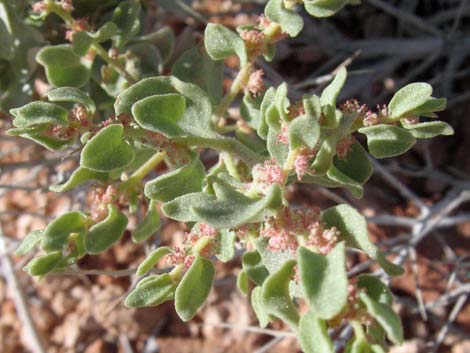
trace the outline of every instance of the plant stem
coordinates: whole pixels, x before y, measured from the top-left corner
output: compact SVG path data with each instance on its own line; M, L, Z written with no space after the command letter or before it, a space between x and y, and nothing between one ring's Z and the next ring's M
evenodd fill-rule
M149 173L161 162L165 159L166 153L160 151L156 153L141 166L126 180L118 186L118 195L130 188L133 184L134 185L139 182Z
M140 181L157 166L163 160L166 155L166 153L160 151L156 153L140 167L131 175L130 179L132 179L136 181Z
M130 85L136 82L136 79L116 60L110 57L105 49L98 43L94 43L90 46L95 52L99 56L110 66L112 67L127 80ZM57 14L73 31L76 27L75 21L71 14L65 10L57 3L50 0L46 2L48 12Z
M354 319L351 323L352 326L354 331L355 335L358 339L365 338L365 334L362 326L361 323L355 320Z
M250 74L252 70L252 64L248 64L241 68L241 69L235 78L229 90L223 98L217 107L214 112L214 116L217 120L222 117L233 102L237 96L240 91L241 91L248 81Z

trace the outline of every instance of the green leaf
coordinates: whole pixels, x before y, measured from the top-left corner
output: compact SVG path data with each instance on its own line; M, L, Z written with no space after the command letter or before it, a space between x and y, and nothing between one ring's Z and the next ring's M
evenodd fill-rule
M84 147L81 154L80 165L91 170L101 172L108 172L128 166L134 159L134 150L127 142L123 140L124 126L115 123L104 128L95 135Z
M183 222L198 222L207 223L217 228L233 228L247 223L259 221L259 216L261 216L266 209L275 209L281 206L282 200L282 192L279 186L275 185L271 187L263 198L259 200L253 200L232 188L217 182L212 185L216 192L216 196L203 193L193 193L181 196L163 205L162 210L167 217Z
M258 251L254 250L252 251L247 251L243 254L242 259L242 266L244 271L250 279L253 282L258 285L262 285L265 279L268 277L269 273L267 269L263 263L260 255Z
M219 260L223 262L227 262L233 259L235 255L235 247L236 233L227 229L221 229L219 233L220 248L216 256Z
M134 104L132 108L132 113L135 119L140 126L148 130L161 133L169 137L181 136L183 133L182 129L178 126L178 122L184 115L186 108L186 101L184 97L178 94L167 94L163 95L157 95L148 97L141 100Z
M28 104L22 107L13 109L10 110L10 114L14 116L13 125L18 128L25 128L37 125L45 124L64 125L68 125L68 112L58 105L51 103L39 101L28 103Z
M191 152L191 162L179 168L169 172L150 181L145 186L145 194L148 198L165 202L171 201L180 196L201 191L205 173L204 167L199 158L197 153Z
M288 129L290 149L295 149L301 147L307 147L313 149L316 145L319 139L320 135L320 127L317 119L313 116L309 114L305 114L296 118L290 123Z
M325 120L326 120L323 124L330 128L333 128L337 126L336 106L336 102L339 95L346 81L347 77L347 72L346 68L342 67L338 72L333 80L323 91L320 98L321 105L323 110L325 114Z
M275 272L269 275L264 282L261 288L261 298L263 307L267 313L279 318L289 324L292 328L297 329L299 322L299 315L290 295L289 290L289 282L294 273L295 260L288 260Z
M430 97L426 102L408 114L413 115L426 115L431 113L438 112L442 111L446 109L447 99L445 98L438 98Z
M81 56L85 56L93 42L93 37L86 31L77 31L79 32L74 32L72 36L72 46L73 50L77 55Z
M74 140L73 138L67 140L63 140L58 138L53 137L45 136L40 132L38 133L25 133L19 134L21 137L29 139L42 146L52 151L56 151L61 150L73 144ZM12 128L8 131L11 132Z
M304 353L334 353L333 344L330 337L329 338L326 322L317 317L315 311L311 310L304 314L300 320L299 335L298 335L301 348Z
M304 0L305 10L311 15L315 17L323 18L332 16L343 8L349 1L347 0Z
M90 69L88 64L84 64L80 56L75 53L70 45L66 44L59 45L43 47L37 54L36 59L38 63L45 67L47 79L54 87L68 86L75 87L80 87L86 84L90 77Z
M135 289L130 292L125 301L125 305L129 307L141 307L156 306L166 301L171 300L174 298L176 284L170 276L169 274L163 274L161 275L156 275L150 276L139 282Z
M327 172L327 177L331 180L346 188L351 192L354 197L359 198L363 197L363 189L362 185L355 180L343 173L333 165Z
M77 88L73 87L62 87L54 89L47 92L46 95L50 101L57 102L71 102L80 104L84 106L90 114L94 114L96 110L95 104L88 94Z
M15 251L15 255L19 256L23 256L25 255L35 248L36 246L41 240L43 236L43 230L35 230L31 232L22 240L22 241Z
M377 276L365 274L358 275L358 280L357 284L359 288L365 289L368 296L372 299L380 303L391 306L393 302L393 296L390 290Z
M335 226L340 232L340 240L346 241L346 245L350 247L362 250L373 259L377 260L387 274L394 276L402 274L404 269L388 261L385 257L371 241L368 236L367 226L365 218L357 211L349 205L343 204L325 210L322 215L322 219L328 228Z
M328 320L333 318L340 313L347 301L348 291L348 284L345 259L345 246L343 242L336 245L334 249L326 256L315 253L303 246L298 249L298 259L300 278L301 284L307 300L312 310L318 318Z
M246 66L248 59L244 41L234 32L219 24L209 23L206 27L204 35L204 45L209 56L214 60L222 60L232 55L237 55L240 59L240 66Z
M362 128L357 131L367 136L367 142L369 151L375 158L384 158L397 156L402 154L411 149L416 142L415 138L411 133L404 129L396 126L382 124L374 126Z
M118 34L113 38L114 43L117 48L121 48L131 39L136 35L137 35L140 29L140 20L141 6L139 2L131 0L126 1L121 1L118 6L114 11L112 18L112 22L114 22L118 30Z
M270 317L266 312L263 306L261 296L261 287L257 286L252 290L251 297L251 304L254 311L259 322L259 324L261 328L265 328L269 323L271 321Z
M163 61L166 65L172 57L175 47L175 36L172 28L168 26L164 26L157 31L144 35L134 38L130 43L148 43L153 45L157 48L161 55ZM184 79L181 80L185 81Z
M55 251L45 255L34 258L24 267L24 270L28 272L31 276L42 276L54 270L61 261L62 259L62 253L59 251Z
M255 287L251 292L251 305L261 328L265 328L271 321L271 319L269 315L265 310L261 301L261 287Z
M248 294L249 290L249 286L248 277L247 273L243 270L241 271L240 271L237 277L237 287L242 294L246 296Z
M64 250L68 244L69 236L73 233L79 233L85 231L84 216L81 212L75 211L71 211L60 216L50 223L44 230L44 235L41 242L41 246L46 252L57 250Z
M385 331L387 336L394 344L398 345L402 344L403 340L403 329L400 318L388 305L378 302L369 297L366 293L360 293L359 297L366 307L368 312L382 327Z
M148 272L166 255L172 253L173 251L172 249L166 246L163 246L156 249L149 254L140 264L137 269L136 273L138 276L142 276L146 274Z
M296 37L301 31L304 25L304 22L301 16L294 11L295 10L287 9L284 5L284 0L270 0L265 7L265 14L268 19L273 22L278 23L281 27L283 32L287 33L292 37Z
M426 103L431 97L433 91L432 86L426 83L412 83L400 89L392 98L388 106L389 114L390 119L397 119L406 115Z
M93 37L95 41L95 42L100 43L106 41L110 39L118 33L119 29L115 23L113 22L107 21L109 22L105 22L94 34Z
M420 139L431 138L441 135L448 136L454 134L454 129L448 124L444 122L440 121L427 122L415 124L407 124L402 121L402 126L412 135L416 138Z
M87 253L94 255L106 250L119 240L124 233L128 223L127 217L114 206L110 204L108 207L108 215L104 220L91 227L85 238L85 245Z
M177 126L174 127L173 132L179 130L185 135L207 137L219 137L213 131L211 127L211 122L212 106L209 98L202 89L193 84L183 82L175 77L167 77L163 76L144 79L124 90L117 98L115 104L115 110L117 115L124 113L127 114L132 114L132 107L135 103L148 97L169 94L178 94L184 97L186 102L186 109L183 115L177 122ZM149 104L152 105L151 99ZM158 116L157 112L154 116Z
M191 320L204 303L210 291L215 275L215 270L212 262L204 258L197 256L189 269L183 277L176 290L175 297L175 308L178 315L184 322Z
M144 218L132 234L132 240L137 243L143 241L147 239L151 236L159 229L160 225L160 217L158 212L156 208L156 204L152 199L149 203L147 212Z
M205 91L209 96L214 104L220 102L222 95L223 69L223 63L220 61L213 61L208 55L203 45L199 44L183 53L172 67L171 74L183 81L195 84Z
M364 149L359 142L355 141L350 150L344 159L340 159L336 156L333 161L334 166L338 171L359 183L359 184L363 184L369 179L373 172L373 168L367 153Z
M67 182L63 184L52 185L48 188L52 191L57 192L65 192L70 190L91 180L97 180L103 182L105 182L109 177L107 173L102 173L98 172L82 167L78 167L72 174Z

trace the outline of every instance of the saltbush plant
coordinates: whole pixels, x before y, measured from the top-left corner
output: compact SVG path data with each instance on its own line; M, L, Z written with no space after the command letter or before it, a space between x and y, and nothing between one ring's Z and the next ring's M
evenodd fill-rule
M322 211L316 207L296 208L285 200L286 187L298 183L346 189L356 198L363 196L363 186L374 172L369 157L384 158L402 155L419 140L453 133L451 126L438 120L436 113L445 109L446 99L432 97L432 87L425 83L412 83L397 91L389 103L372 110L352 99L338 105L337 99L347 78L347 69L341 68L320 95L306 95L300 100L289 99L288 84L266 88L255 60L262 56L269 61L275 56L276 43L299 35L303 26L302 8L313 17L330 17L353 0L270 0L256 23L233 30L212 22L205 27L204 41L183 52L174 53L174 33L166 26L153 33L142 33L143 4L136 0L104 1L95 10L98 14L92 26L85 18L77 17L71 0L34 2L32 8L21 7L20 2L3 0L0 27L2 64L10 76L2 78L1 108L9 110L13 118L9 135L30 139L48 149L70 155L80 154L79 165L66 182L49 188L55 192L64 192L86 183L94 196L89 210L71 210L52 221L46 228L28 234L16 252L21 255L40 249L24 269L32 276L41 277L67 269L84 257L107 251L128 231L136 243L148 242L159 230L161 216L187 224L184 242L175 248L160 246L148 255L138 268L139 282L124 301L128 307L156 306L166 301L174 301L177 314L184 322L192 319L205 302L216 276L214 265L216 261L228 262L241 252L242 267L237 280L239 290L249 297L261 327L280 318L297 334L303 352L334 352L329 331L349 322L355 330L345 352L387 352L387 344L401 344L404 335L399 317L392 309L393 295L377 275L363 274L351 279L347 276L346 251L349 247L368 254L390 276L402 275L403 269L390 261L369 239L365 217L346 203ZM238 56L239 70L226 94L222 94L223 60ZM51 89L39 100L31 101L32 80L44 72ZM205 148L219 152L218 162L207 169L200 157ZM239 97L242 120L228 118L227 111ZM154 271L162 259L171 267L166 273ZM141 222L129 230L128 217L137 215ZM33 60L24 60L32 47L39 48ZM60 28L59 19L67 31L48 33L46 28ZM154 179L147 178L158 166L161 173ZM356 138L365 135L367 150ZM46 38L58 44L44 45Z

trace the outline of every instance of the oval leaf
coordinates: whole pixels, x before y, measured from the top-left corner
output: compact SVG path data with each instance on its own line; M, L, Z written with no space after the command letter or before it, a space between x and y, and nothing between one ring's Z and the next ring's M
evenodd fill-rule
M304 247L300 247L298 251L298 261L301 284L307 300L312 310L318 318L326 320L331 319L341 312L347 301L348 291L348 284L346 271L345 254L345 244L341 242L326 256L315 253Z
M389 117L393 119L397 119L404 116L408 113L418 108L422 105L426 103L431 97L433 91L432 86L426 83L411 83L402 88L394 94L388 106L389 113Z
M248 59L244 41L234 32L219 24L209 23L206 27L204 35L204 42L207 53L214 60L222 60L232 55L237 55L240 59L240 65L245 66Z
M20 108L11 109L10 114L14 116L13 125L18 128L26 128L35 125L45 124L64 125L68 125L68 112L58 105L46 102L36 101L37 102L32 102Z
M328 228L335 226L340 232L340 240L346 241L346 245L350 247L362 250L372 258L378 261L387 274L394 276L402 274L404 269L388 261L385 257L371 241L368 236L367 226L365 218L356 210L349 205L343 204L328 209L322 213L322 219Z
M211 289L215 274L215 271L212 262L204 258L197 256L189 269L183 277L176 290L175 297L175 308L178 315L183 321L190 321L204 303Z
M278 23L281 27L283 32L288 33L292 38L298 35L304 26L304 22L301 16L294 11L295 10L287 9L284 5L284 0L270 0L265 7L265 14L268 19L273 22Z
M61 261L62 259L62 253L59 251L55 251L48 254L32 259L24 268L30 275L35 276L42 276L54 270Z
M154 267L164 256L173 252L171 248L164 246L158 248L153 251L142 261L137 270L136 273L139 277L144 275Z
M289 290L289 282L294 273L295 260L288 260L275 272L269 275L264 282L261 288L261 294L262 304L268 314L272 315L281 319L289 324L292 328L296 329L299 323L299 315L290 295Z
M104 220L91 227L85 238L85 245L87 253L92 254L97 254L108 249L121 238L127 226L128 222L128 218L113 205L108 205L108 215Z
M411 149L416 142L415 138L411 133L404 129L396 126L382 124L374 126L362 128L358 130L361 133L366 135L369 152L376 158L384 158L397 156L402 154Z
M57 102L70 102L77 103L83 105L87 109L90 114L94 114L96 110L95 104L88 94L88 93L84 92L77 88L73 87L60 87L47 92L46 95L50 101Z
M18 256L24 256L36 247L36 245L40 242L43 235L43 230L37 230L30 232L22 241L14 253Z
M80 212L76 211L72 211L64 214L52 221L44 230L44 235L40 246L46 251L62 250L67 246L70 234L83 232L85 230L84 215Z
M129 307L141 307L156 306L166 301L171 300L174 298L175 289L176 285L172 278L167 274L149 276L143 280L130 292L125 301L125 305Z
M82 151L80 163L83 167L100 172L107 172L126 167L134 160L134 150L128 143L123 140L124 127L122 125L114 124L104 128L95 135L85 146Z
M156 208L156 204L153 200L149 202L147 213L144 218L137 228L136 228L132 234L132 240L135 242L140 242L144 241L154 234L158 230L160 226L160 217L158 212Z

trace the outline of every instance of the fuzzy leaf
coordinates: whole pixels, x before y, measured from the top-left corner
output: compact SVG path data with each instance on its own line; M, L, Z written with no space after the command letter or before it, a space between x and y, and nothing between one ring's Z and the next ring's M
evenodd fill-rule
M113 38L114 43L117 48L121 48L131 39L136 35L137 35L140 29L140 20L141 6L139 2L131 0L126 1L121 1L118 6L114 11L112 18L112 22L114 22L118 30L118 34Z
M14 39L12 35L9 31L7 25L1 18L0 21L0 43L2 43L2 49L0 52L0 58L5 60L10 61L14 58L15 54Z
M388 261L385 257L371 241L368 236L367 226L365 218L357 211L349 205L343 204L325 210L322 215L322 219L328 228L335 226L341 232L340 239L346 241L346 245L363 251L373 259L378 261L387 274L394 276L402 274L404 269Z
M101 172L108 172L128 166L134 159L134 150L128 143L123 140L124 127L121 125L113 124L104 128L95 135L85 146L82 151L81 156L80 165L91 170Z
M209 98L203 90L194 84L183 82L175 77L167 77L163 76L144 79L126 89L116 98L115 107L116 114L132 114L132 107L135 103L148 97L169 94L178 94L184 97L186 102L186 109L182 117L178 120L174 130L181 131L185 135L191 136L212 137L219 137L213 131L211 127L211 122L212 106ZM158 113L152 116L158 116Z
M340 243L326 256L315 253L304 247L300 247L298 251L298 260L301 284L307 300L312 310L318 318L328 320L336 316L343 308L346 303L348 294L348 284L346 271L345 254L345 248L344 243Z
M237 55L240 59L240 66L245 66L248 59L244 41L234 32L220 24L209 23L206 27L204 35L204 42L207 53L214 60L222 60L232 55Z
M431 122L427 122L410 125L402 122L402 126L410 133L416 138L420 139L431 138L441 135L448 136L454 134L454 129L450 125L445 122L439 121L435 121Z
M336 127L338 122L336 108L336 102L339 95L346 81L347 77L347 71L343 66L338 72L333 80L323 91L320 98L321 105L323 110L325 114L325 121L323 124L330 128Z
M115 23L113 22L109 21L105 23L97 30L96 31L93 36L94 40L99 43L106 41L110 39L118 33L119 29Z
M219 233L220 248L216 255L219 260L223 262L227 262L234 258L235 254L235 244L236 236L235 232L231 231L227 229L222 229Z
M59 88L53 89L47 92L46 95L50 101L57 102L71 102L80 104L84 106L90 114L94 114L96 110L95 104L87 93L75 87L61 87Z
M52 185L48 188L52 191L57 192L65 192L70 190L91 180L96 180L104 182L108 179L108 173L102 173L98 172L82 167L78 167L72 174L67 182L62 184Z
M248 276L244 270L241 270L237 276L237 287L242 294L246 296L247 295L249 291L249 287Z
M89 65L85 65L82 61L79 55L74 52L71 45L65 44L44 47L37 53L36 58L37 62L45 67L47 79L55 87L69 86L74 87L80 87L86 84L90 77L90 70Z
M240 193L234 189L219 183L214 183L213 187L216 191L217 196L210 195L205 193L193 193L181 196L163 205L162 210L167 217L183 222L198 222L207 223L217 228L233 228L243 224L258 221L258 217L267 209L275 209L281 206L282 200L282 193L279 186L275 185L271 187L263 198L257 201L251 199Z
M171 74L183 81L195 84L204 90L211 98L212 102L216 104L221 100L222 96L223 68L223 63L220 61L213 61L208 55L203 45L201 44L183 53L175 63L172 68Z
M373 168L367 153L364 149L359 142L355 141L351 148L351 149L344 159L340 159L337 157L334 158L333 163L337 170L360 184L363 184L369 179L373 172Z
M334 353L333 344L328 334L326 322L317 317L315 311L310 310L301 317L299 331L299 341L302 351L306 353Z
M178 94L166 94L164 95L157 95L148 97L141 100L134 104L132 108L132 113L139 125L145 129L155 132L159 132L169 137L181 136L184 132L178 125L178 121L183 117L186 109L186 101L184 97Z
M252 290L251 297L251 304L257 318L260 326L261 328L265 328L269 323L271 321L270 317L266 312L263 306L261 298L261 287L257 286Z
M75 233L79 233L85 231L84 216L81 212L75 211L71 211L60 216L50 223L44 230L44 235L41 242L41 247L46 251L63 250L67 246L70 234Z
M408 114L413 115L426 115L431 113L438 112L442 111L446 109L447 99L445 98L438 98L430 97L426 102L415 109L413 111Z
M13 109L10 110L10 114L14 116L13 125L18 128L24 128L31 127L35 125L47 124L62 125L68 125L68 113L65 109L55 104L46 102L36 101L28 104L22 107Z
M29 139L51 151L56 151L61 150L73 144L74 140L72 137L72 139L64 140L57 138L46 136L39 132L40 133L25 133L17 134L22 137ZM13 129L11 129L7 132L9 132Z
M258 285L262 285L265 279L268 277L269 273L267 269L261 261L261 257L258 251L254 250L255 251L247 251L243 254L242 259L242 266L244 271L250 279L253 282Z
M178 197L187 194L201 191L205 173L204 167L196 153L192 153L190 163L186 164L181 167L156 178L148 182L145 186L145 195L151 199L165 202L173 200Z
M308 114L306 114L296 118L290 123L288 129L290 149L295 149L304 146L313 149L316 145L320 136L320 129L318 121L315 117Z
M175 308L178 315L184 322L191 320L204 303L211 289L215 274L215 271L212 262L204 258L197 256L189 269L183 277L176 290L175 297Z
M59 251L55 251L45 255L34 258L24 267L24 270L28 272L31 276L42 276L54 270L61 261L62 259L62 253Z
M35 230L31 232L22 240L22 241L15 251L15 255L19 256L23 256L25 255L35 248L36 246L41 240L43 236L43 230Z
M300 32L304 26L304 22L301 16L294 11L285 7L283 0L270 0L265 7L265 14L268 19L273 22L278 23L281 27L283 32L287 33L292 37L296 37Z
M87 253L92 254L97 254L108 249L121 238L127 226L128 221L127 217L114 206L110 204L108 207L108 215L104 220L91 227L85 238L85 245Z
M368 296L372 299L376 301L390 306L393 302L393 296L389 288L377 277L373 275L363 274L358 276L358 280L357 284L359 288L365 289Z
M125 305L129 307L141 307L156 306L166 301L171 300L174 298L176 284L168 274L164 274L160 275L155 275L147 277L138 284L135 289L130 292L125 301Z
M93 37L86 31L77 31L79 32L74 32L72 35L72 48L75 53L80 56L85 56L93 42Z
M323 18L332 16L343 8L350 0L304 0L305 10L311 15L315 17Z
M142 276L146 274L148 272L166 255L172 253L173 251L172 249L166 246L163 246L158 248L153 251L140 263L136 272L137 276Z
M292 328L297 329L299 322L299 315L290 295L289 290L289 284L291 276L294 274L294 267L296 264L295 260L288 260L275 272L269 275L264 282L261 288L261 298L263 307L267 313L279 318L288 323Z
M152 199L149 203L147 212L144 218L132 234L132 240L137 243L143 241L147 239L151 236L159 229L160 225L160 217L158 212L156 208L156 204Z
M135 38L130 42L135 43L148 43L153 45L157 48L161 55L162 59L165 64L169 62L172 57L175 47L175 36L172 28L168 26L164 26L157 31L144 35ZM184 79L181 80L185 81Z
M331 180L348 189L354 197L359 198L363 197L363 189L362 185L342 172L333 165L327 172L327 177Z
M394 94L388 106L389 113L390 119L397 119L404 116L408 113L418 108L427 102L431 96L433 91L432 86L426 83L411 83L402 88Z
M403 329L400 318L388 305L378 302L369 297L366 293L360 293L359 297L366 307L368 312L382 327L385 331L387 336L394 344L398 345L402 344L403 340Z
M404 129L396 126L382 124L374 126L362 128L357 131L367 136L367 142L369 151L375 158L384 158L397 156L402 154L411 149L416 142L415 138L411 133Z

